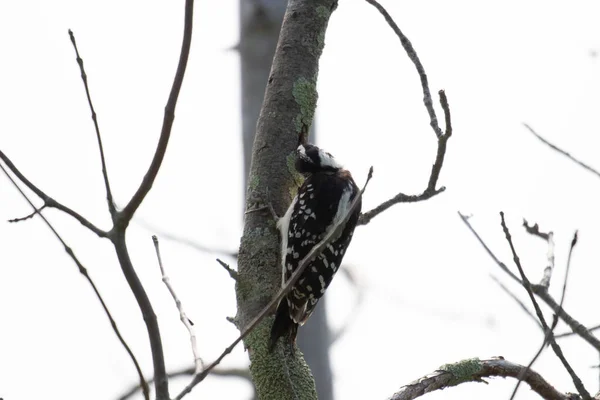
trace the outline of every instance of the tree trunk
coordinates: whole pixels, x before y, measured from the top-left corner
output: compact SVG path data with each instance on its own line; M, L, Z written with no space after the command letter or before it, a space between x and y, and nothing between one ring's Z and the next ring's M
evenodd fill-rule
M259 0L240 0L240 40L239 47L241 63L242 132L244 161L244 189L248 188L248 180L257 120L264 97L265 89L288 0L273 0L269 1ZM326 305L326 297L324 297L309 320L299 332L298 337L298 346L302 351L314 377L319 400L333 400L333 392L332 375L329 354L329 344L331 340L331 333L327 322ZM310 129L311 142L316 142L314 124Z
M319 59L324 43L325 30L331 13L337 2L333 0L290 0L285 15L256 131L247 189L246 210L265 203L268 188L269 198L278 213L282 215L296 191L295 174L290 156L301 141L305 140L312 122L317 97L316 86ZM258 211L247 213L239 253L237 293L238 305L237 322L242 329L268 302L279 288L281 279L279 256L279 240L274 221L268 212ZM245 340L251 363L250 370L260 399L317 399L313 378L300 353L293 356L280 350L269 354L268 347L269 330L273 320L271 316L258 326Z

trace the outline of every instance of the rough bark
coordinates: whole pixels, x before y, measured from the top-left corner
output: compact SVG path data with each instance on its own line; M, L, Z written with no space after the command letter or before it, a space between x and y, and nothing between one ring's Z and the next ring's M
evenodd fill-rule
M241 66L241 92L242 132L244 163L244 189L247 186L257 121L264 97L265 89L288 0L240 0L240 40L239 47ZM324 297L309 320L299 332L298 339L298 345L302 351L315 379L318 398L322 400L333 400L333 395L332 375L329 354L329 349L331 334L327 319ZM310 132L311 142L316 142L314 124Z
M300 142L305 140L312 122L317 99L316 86L319 58L323 49L325 32L329 18L337 2L333 0L289 0L266 89L263 106L258 120L246 197L246 209L252 209L264 204L267 196L278 213L282 214L296 192L296 178L290 156ZM239 253L237 292L238 307L237 322L242 329L268 302L280 286L280 279L278 236L273 219L267 211L247 213ZM268 318L243 341L249 353L251 363L250 370L260 399L316 399L314 380L300 353L295 357L280 350L268 353L268 337L272 318Z

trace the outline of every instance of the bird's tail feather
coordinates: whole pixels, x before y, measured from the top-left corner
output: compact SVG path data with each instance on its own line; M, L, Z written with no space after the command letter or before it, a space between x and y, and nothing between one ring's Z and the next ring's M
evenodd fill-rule
M289 336L291 352L294 352L294 344L296 337L298 328L298 324L291 319L287 300L284 297L281 301L277 309L275 319L271 329L269 349L272 352L276 346L277 340L281 337Z

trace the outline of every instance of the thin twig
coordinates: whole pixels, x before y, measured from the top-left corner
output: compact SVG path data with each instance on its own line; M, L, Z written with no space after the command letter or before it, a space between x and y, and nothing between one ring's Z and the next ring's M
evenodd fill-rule
M551 328L545 333L544 338L541 345L538 350L534 356L525 368L521 372L517 378L517 382L514 388L509 400L513 400L517 393L521 383L524 379L524 377L528 371L532 368L533 365L541 355L542 353L547 347L549 340L553 335L554 330L558 321L557 315L555 313L553 320Z
M568 277L570 272L570 268L572 255L573 250L578 241L578 231L575 231L575 232L572 239L568 256L566 268L561 297L559 305L559 309L561 310L563 309L563 305L566 293Z
M547 288L550 286L550 283L554 269L555 263L555 255L554 257L555 250L554 235L552 231L546 232L541 232L537 223L531 226L528 223L526 219L523 219L523 226L528 233L534 236L536 236L546 241L548 245L547 256L548 264L544 271L543 276L539 284Z
M403 386L401 390L390 397L389 400L412 400L430 392L455 386L468 382L481 382L488 383L482 378L495 377L510 377L517 378L526 368L501 358L487 360L472 359L444 365L437 370L407 385ZM527 370L524 376L524 381L528 383L532 390L546 400L572 400L569 395L558 391L534 370Z
M8 220L9 223L15 223L24 221L32 218L37 214L43 210L45 207L46 209L46 205L44 205L38 209L36 209L31 213L23 217L16 218Z
M424 68L409 39L404 34L384 7L375 0L365 0L370 4L374 6L383 16L388 24L396 34L400 40L402 45L408 56L415 66L420 79L424 98L423 99L426 108L430 118L430 124L434 132L438 139L442 137L443 133L438 124L436 113L434 108L428 83L428 79Z
M549 248L548 253L548 257L550 266L547 269L553 270L554 266L554 249L553 234L551 231L546 234L540 232L537 223L531 228L524 219L524 226L529 233L539 236L548 241ZM527 366L525 371L531 368L536 361L547 346L549 340L552 336L558 322L558 313L554 314L552 325L549 330L545 335L543 342L538 351ZM574 247L577 242L577 233L576 231L574 237L571 243L566 270L559 307L559 313L563 308L563 304L565 297L572 253ZM510 400L513 400L516 395L518 389L523 377L519 375L519 379L512 393ZM548 289L550 278L546 279L543 279L540 285ZM551 277L551 271L549 275Z
M571 377L576 388L584 400L591 400L591 396L564 356L562 350L553 337L552 331L546 322L542 312L535 298L530 282L524 272L512 241L511 235L505 221L503 212L500 212L501 220L501 224L513 255L513 260L519 271L524 286L534 307L536 313L542 325L547 336L547 339L556 355L560 360Z
M76 54L76 60L79 66L80 71L86 94L87 99L95 129L101 159L103 179L104 181L109 211L112 217L114 216L116 211L110 186L102 142L96 112L93 105L88 85L87 75L84 68L84 64L82 59L80 56L73 31L69 29L68 34L69 32L70 39Z
M525 228L526 232L530 234L541 238L542 239L547 241L549 239L549 235L551 232L547 233L547 232L540 231L538 223L536 223L533 225L529 225L528 221L525 219L523 219L523 227Z
M238 277L238 272L234 270L227 264L221 260L217 258L216 260L229 274L231 278L237 281Z
M542 329L543 329L541 324L537 318L527 307L511 290L502 283L499 279L492 275L490 275L491 277L509 297L511 297L530 318Z
M578 335L578 333L576 332L563 332L565 333L557 334L555 336L556 339L569 337L571 336ZM586 327L587 331L591 332L600 329L600 323L589 328L587 328Z
M549 306L555 314L558 314L561 319L578 335L596 349L600 354L600 340L593 335L587 328L563 309L559 305L549 293L547 289L540 285L532 285L533 292Z
M594 174L598 177L600 177L600 172L588 165L572 156L572 155L556 146L545 139L536 132L527 124L523 123L524 127L528 129L533 135L545 144L557 152L563 155L583 168Z
M520 284L522 284L521 280L506 266L506 264L499 260L475 230L469 221L469 217L463 214L459 210L458 214L469 230L476 238L490 257L494 260L499 267L505 272L514 280Z
M140 386L142 387L145 399L149 400L149 388L147 383L144 378L141 368L136 358L131 349L123 337L109 309L94 282L86 269L76 256L72 249L66 243L42 213L40 208L39 211L30 199L18 185L1 163L0 168L12 183L22 196L36 212L60 242L67 253L78 267L79 271L86 279L92 288L110 322L112 328L121 344L122 344L134 364L136 370L140 379Z
M161 257L158 238L153 234L152 238L161 273L163 282L169 291L174 301L179 312L181 322L183 323L189 334L194 359L195 371L197 373L201 371L204 366L203 361L199 355L197 348L197 341L194 327L190 320L187 316L183 308L183 306L176 293L164 268Z
M87 228L100 237L104 238L108 236L107 232L100 229L76 212L58 202L46 194L25 177L6 155L0 150L0 158L6 165L11 172L24 184L40 198L44 203L43 207L55 208L69 215L74 218Z
M158 173L166 151L175 117L175 110L179 94L184 77L189 55L191 44L193 25L193 12L194 0L186 0L185 6L184 29L182 44L178 65L171 91L165 109L163 123L160 136L154 156L150 165L139 187L129 202L119 214L119 218L123 221L130 221L133 215L140 205L152 186Z
M167 240L176 242L182 244L200 252L214 254L222 255L236 259L237 259L238 253L229 249L205 245L199 242L184 236L167 232L152 224L138 218L134 218L133 222L156 234L157 236L161 237L161 240Z
M210 371L220 363L224 357L230 353L236 345L246 337L277 305L289 292L293 286L298 280L311 261L321 254L324 249L331 241L335 237L343 230L348 220L351 216L361 200L363 194L372 176L373 171L373 167L371 167L365 183L362 189L355 198L345 216L332 230L315 246L311 250L301 261L295 271L290 278L277 294L258 314L244 329L242 333L225 349L219 357L199 374L195 375L191 383L183 389L181 393L175 397L175 400L180 400L194 388L199 383L206 378Z
M214 368L210 373L211 376L225 377L238 378L246 380L253 386L253 383L248 369L237 368L221 369ZM171 372L166 375L169 379L195 375L195 367L190 367ZM126 400L136 394L140 389L140 385L133 385L133 386L120 396L119 396L118 400ZM148 382L153 384L153 378L149 378Z

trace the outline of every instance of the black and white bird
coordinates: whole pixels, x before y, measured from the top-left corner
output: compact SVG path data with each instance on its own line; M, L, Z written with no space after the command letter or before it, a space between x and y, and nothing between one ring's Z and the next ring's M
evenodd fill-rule
M296 170L306 178L284 216L277 221L281 236L282 287L291 276L301 261L348 212L354 199L358 195L359 190L349 171L344 169L331 155L315 145L299 145L297 151ZM361 204L359 203L348 220L341 234L330 242L319 256L309 264L286 297L279 304L271 331L270 346L272 351L280 337L288 337L293 350L299 324L303 325L313 312L319 300L323 295L341 264L344 255L349 245L360 214Z

